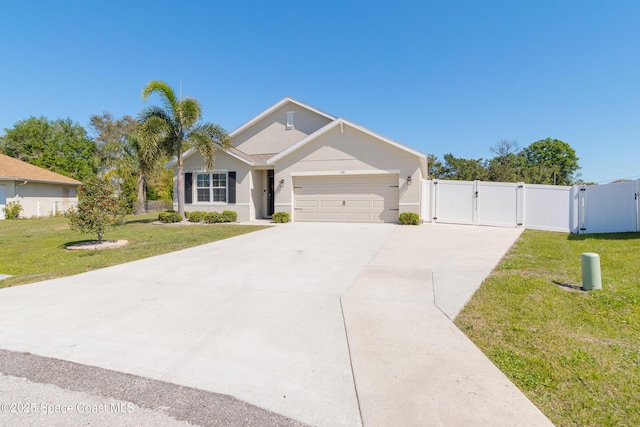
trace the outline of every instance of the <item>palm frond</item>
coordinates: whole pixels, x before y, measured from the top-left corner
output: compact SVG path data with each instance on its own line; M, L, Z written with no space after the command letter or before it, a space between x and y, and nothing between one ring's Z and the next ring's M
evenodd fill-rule
M215 166L215 150L227 148L230 146L230 140L226 131L218 125L207 122L196 126L192 129L188 136L188 141L195 146L203 158L207 170L213 170Z
M195 98L187 97L179 101L179 108L177 112L178 119L185 129L190 129L200 120L201 116L201 107L199 102Z
M176 98L175 93L171 87L165 82L160 80L151 80L145 87L142 92L142 97L145 101L154 93L159 95L164 105L166 110L173 112L174 114L178 108L179 100Z
M201 124L193 128L192 132L196 131L205 133L213 142L217 148L221 149L225 149L231 147L231 140L226 130L217 124L206 122Z
M138 115L138 124L141 124L147 120L152 117L157 117L169 123L173 126L175 126L175 122L172 116L165 110L157 106L153 106L143 109Z

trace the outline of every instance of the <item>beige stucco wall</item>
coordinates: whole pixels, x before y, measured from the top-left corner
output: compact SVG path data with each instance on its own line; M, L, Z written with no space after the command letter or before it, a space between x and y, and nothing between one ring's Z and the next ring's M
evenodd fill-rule
M389 144L350 126L344 125L341 130L340 125L277 162L275 169L275 182L284 179L284 186L276 185L276 211L286 211L292 214L293 178L296 173L306 173L310 172L344 174L356 172L360 173L364 172L391 171L398 174L400 212L420 212L421 193L420 188L422 177L419 158L411 153ZM411 185L407 181L408 176L412 176Z
M185 211L217 211L230 210L235 211L238 215L238 220L242 222L253 219L250 206L251 186L251 171L250 166L240 160L221 151L216 151L216 159L214 172L225 172L236 171L236 204L217 202L195 202L197 199L196 194L195 175L194 178L192 204L185 204ZM184 173L190 173L207 172L204 167L204 161L200 154L196 152L184 160ZM177 203L177 188L175 188L176 182L177 166L174 169L174 194L176 198L175 203Z
M239 134L233 136L233 146L248 154L258 154L277 153L300 141L310 134L328 124L331 120L325 117L301 107L293 103L287 103L264 118ZM294 111L294 119L295 129L286 130L287 111Z
M6 202L19 202L23 209L21 216L26 218L31 217L44 216L48 216L56 212L62 212L77 204L77 187L70 185L39 183L33 182L11 181L4 184L6 192Z

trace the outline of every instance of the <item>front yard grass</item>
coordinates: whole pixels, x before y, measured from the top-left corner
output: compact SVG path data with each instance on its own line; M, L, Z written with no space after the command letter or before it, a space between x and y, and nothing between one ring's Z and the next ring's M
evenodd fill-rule
M71 275L182 249L223 239L265 228L261 226L227 224L205 225L157 225L151 224L158 218L157 214L128 216L125 225L106 233L105 239L110 240L124 239L129 241L128 245L115 249L70 251L65 249L67 244L90 240L95 240L96 236L89 234L81 234L70 229L66 218L29 219L0 221L0 273L16 276L0 281L0 288Z
M593 235L575 235L527 230L457 318L455 324L558 426L640 426L640 233ZM584 252L594 252L600 254L603 291L581 291L581 274L580 255Z

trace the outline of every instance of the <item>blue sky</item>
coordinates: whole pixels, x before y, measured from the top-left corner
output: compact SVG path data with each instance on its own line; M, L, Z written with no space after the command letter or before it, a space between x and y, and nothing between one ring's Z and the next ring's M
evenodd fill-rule
M197 98L202 104L205 120L217 123L231 131L287 95L337 116L341 116L426 153L471 158L492 158L489 148L504 139L515 140L523 147L548 136L568 142L577 152L583 180L602 183L619 178L640 178L640 165L637 154L640 141L640 1L454 1L239 1L47 1L3 2L0 35L0 133L27 117L69 118L86 127L92 114L136 115L146 104L141 99L141 90L150 79L165 80L177 90L182 82L183 94Z

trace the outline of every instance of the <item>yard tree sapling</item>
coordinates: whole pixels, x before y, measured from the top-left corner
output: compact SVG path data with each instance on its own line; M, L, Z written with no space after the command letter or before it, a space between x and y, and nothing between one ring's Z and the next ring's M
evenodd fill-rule
M71 209L68 213L70 228L85 233L96 233L98 238L98 243L102 243L103 237L107 230L114 228L123 224L126 210L123 200L115 195L114 189L111 183L104 179L98 178L90 178L78 189L79 197L79 201L77 207Z

